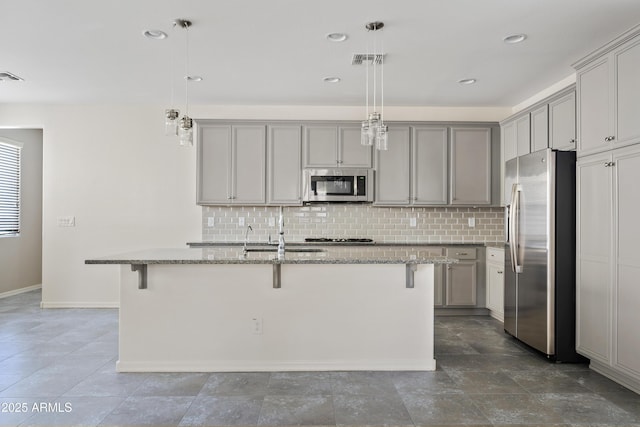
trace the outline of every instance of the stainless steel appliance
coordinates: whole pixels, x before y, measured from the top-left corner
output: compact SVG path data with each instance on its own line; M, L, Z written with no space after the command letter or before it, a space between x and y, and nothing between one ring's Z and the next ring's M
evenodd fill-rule
M504 327L506 332L556 361L573 362L585 360L575 352L575 165L576 159L575 152L564 152L547 149L522 156L508 161L505 166L505 220L506 232L504 310Z
M326 169L303 169L303 202L373 202L373 169L339 168L328 168Z

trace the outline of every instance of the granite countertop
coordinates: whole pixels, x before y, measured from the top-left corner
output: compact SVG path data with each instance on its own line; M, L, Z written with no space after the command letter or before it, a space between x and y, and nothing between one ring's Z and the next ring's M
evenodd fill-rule
M384 247L392 246L395 247L417 247L424 246L428 247L439 246L462 246L485 247L504 247L504 242L480 242L476 243L472 242L440 242L436 243L432 242L390 243L392 242L300 242L291 242L287 241L287 246L307 246L311 247L322 246L338 246L342 247L349 246ZM221 247L235 247L245 245L240 241L201 241L197 242L187 242L188 246L194 248ZM268 242L249 242L249 246L268 246Z
M152 249L85 260L85 264L402 264L457 263L456 259L435 255L427 249L403 246L379 246L375 245L361 246L326 246L319 248L317 244L312 246L313 252L286 252L284 258L278 259L277 252L250 252L245 255L241 246L167 249ZM302 249L298 246L290 250Z

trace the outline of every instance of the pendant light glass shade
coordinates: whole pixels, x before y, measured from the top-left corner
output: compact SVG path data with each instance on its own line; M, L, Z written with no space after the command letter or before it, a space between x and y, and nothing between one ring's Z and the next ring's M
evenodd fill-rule
M377 128L376 136L375 140L376 142L376 146L377 150L384 151L388 150L388 126L382 125Z
M166 109L165 112L165 135L170 136L174 136L178 135L178 124L179 110L173 109Z
M193 146L193 124L192 119L185 115L180 121L179 132L178 134L179 138L179 144L182 146Z

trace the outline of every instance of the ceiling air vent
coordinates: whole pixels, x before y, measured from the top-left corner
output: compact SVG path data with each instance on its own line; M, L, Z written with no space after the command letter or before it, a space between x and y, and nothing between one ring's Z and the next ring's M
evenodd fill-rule
M6 71L0 71L0 81L24 81L24 79L10 72Z
M368 60L370 64L381 64L384 56L385 58L387 54L353 54L352 61L352 65L360 65L365 64Z

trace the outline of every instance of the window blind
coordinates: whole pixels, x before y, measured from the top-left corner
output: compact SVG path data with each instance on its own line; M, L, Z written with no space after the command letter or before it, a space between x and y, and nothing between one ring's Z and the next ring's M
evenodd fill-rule
M14 145L5 143L0 141L0 236L11 235L17 235L20 231L20 182L21 148Z

